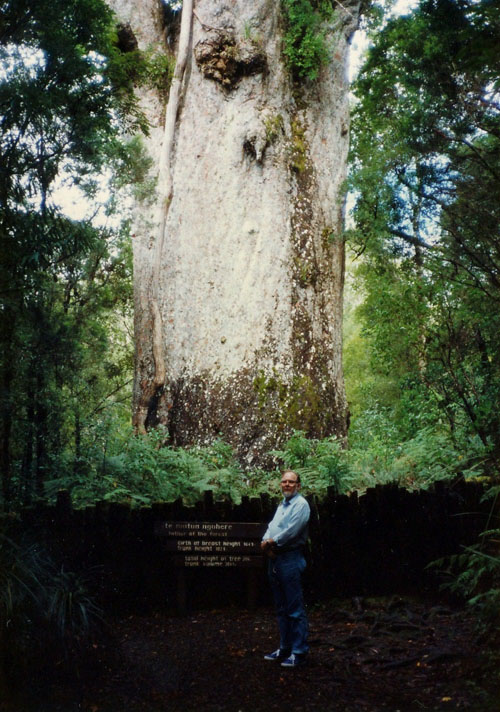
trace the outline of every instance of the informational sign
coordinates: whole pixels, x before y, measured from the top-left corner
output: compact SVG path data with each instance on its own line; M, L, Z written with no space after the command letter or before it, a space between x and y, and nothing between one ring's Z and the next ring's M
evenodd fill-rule
M157 524L156 531L157 535L165 538L165 549L175 555L175 565L189 568L206 567L220 568L247 567L260 567L262 563L262 556L259 545L267 525L261 523L235 522L165 522Z

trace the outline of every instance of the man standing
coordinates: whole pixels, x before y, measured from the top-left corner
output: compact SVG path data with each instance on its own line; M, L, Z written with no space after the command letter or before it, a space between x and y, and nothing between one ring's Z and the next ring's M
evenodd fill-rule
M280 660L283 667L295 667L303 663L309 649L307 644L308 626L303 599L301 577L306 565L304 555L305 545L307 540L310 509L306 500L299 492L301 484L299 476L294 471L286 470L282 473L280 484L284 499L279 506L263 537L261 548L269 556L268 573L276 607L280 637L280 648L265 656L265 660Z

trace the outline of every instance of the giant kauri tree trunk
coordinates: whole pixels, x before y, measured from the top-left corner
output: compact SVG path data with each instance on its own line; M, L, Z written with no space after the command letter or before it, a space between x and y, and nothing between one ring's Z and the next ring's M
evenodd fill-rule
M345 177L349 126L346 72L347 41L357 25L357 0L334 4L335 14L324 25L330 58L314 80L295 77L282 52L286 20L280 0L184 0L180 26L168 27L168 16L160 0L109 0L119 18L121 34L131 46L173 48L178 59L167 105L159 92L141 89L141 101L153 127L145 144L153 160L156 190L136 205L134 239L136 367L134 397L134 423L139 432L162 422L174 444L206 443L218 436L234 445L247 462L257 462L264 452L280 444L295 427L312 436L346 435L347 413L341 362L342 297L344 266L342 185Z

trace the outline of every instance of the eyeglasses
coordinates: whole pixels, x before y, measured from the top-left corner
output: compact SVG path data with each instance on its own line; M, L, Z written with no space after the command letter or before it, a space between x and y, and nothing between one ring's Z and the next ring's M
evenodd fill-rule
M289 480L281 480L280 484L287 484L294 485L299 484L297 480L293 481Z

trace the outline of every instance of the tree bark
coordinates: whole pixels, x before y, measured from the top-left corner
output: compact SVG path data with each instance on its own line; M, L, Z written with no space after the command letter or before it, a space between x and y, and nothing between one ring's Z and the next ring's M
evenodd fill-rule
M1 430L0 463L2 475L2 493L4 506L8 507L11 497L11 460L10 455L12 423L11 385L13 381L13 368L14 360L6 363L3 374L3 395L4 403L2 417Z
M348 41L357 24L358 3L338 6L326 34L331 60L315 81L294 81L281 51L285 24L279 0L218 2L197 0L193 13L185 0L183 26L192 21L187 47L181 38L177 73L178 85L170 88L170 102L177 102L166 113L159 96L143 90L141 100L153 126L146 148L154 160L158 190L150 200L137 205L134 235L136 369L134 393L134 422L138 430L164 423L174 444L205 443L222 436L251 464L298 428L315 437L347 435L347 412L341 364L342 300L344 265L342 186L346 170L349 124L346 70ZM153 0L112 0L111 5L136 36L139 47L166 45L160 2Z

